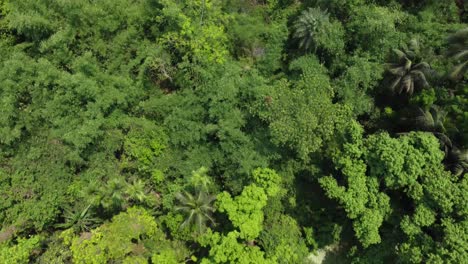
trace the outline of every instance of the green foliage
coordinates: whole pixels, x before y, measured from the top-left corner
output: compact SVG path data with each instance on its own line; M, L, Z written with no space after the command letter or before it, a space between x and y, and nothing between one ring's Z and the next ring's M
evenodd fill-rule
M277 196L280 191L280 177L276 172L270 169L256 169L253 173L253 179L255 183L250 184L244 188L241 194L233 198L229 193L223 192L217 196L217 206L219 212L226 212L234 227L239 229L239 232L235 231L237 236L248 241L252 241L258 237L263 228L264 214L263 209L267 204L268 199Z
M405 23L406 15L404 12L392 7L385 7L373 5L363 5L353 8L350 16L351 20L347 25L350 42L358 51L365 51L372 55L378 62L385 57L386 52L393 48L400 46L405 39L405 35L398 32L397 27L400 23Z
M0 220L5 227L12 224L20 228L34 228L37 230L42 230L52 225L60 213L59 208L65 204L68 200L67 187L71 182L71 176L70 169L64 165L70 152L68 148L56 140L37 137L30 139L30 146L24 146L14 158L8 161L9 166L0 166L0 173L1 177L0 184L0 195L5 198L0 200ZM49 164L55 164L53 167Z
M281 176L277 174L274 170L267 168L256 168L252 173L253 182L263 188L264 188L265 192L268 197L273 197L279 195L282 190L281 189L281 185L282 181Z
M223 16L220 9L220 0L199 0L191 2L170 1L166 0L161 3L163 6L161 15L157 17L159 23L165 22L171 25L170 29L161 39L165 45L173 46L194 59L203 63L208 63L212 62L219 63L223 63L228 52L226 48L226 44L227 38L224 27L220 22L226 22L227 17Z
M201 242L202 245L212 245L209 254L209 258L202 259L201 263L205 264L212 263L228 263L251 264L258 264L277 263L272 259L266 259L263 252L261 251L259 247L246 245L238 242L240 235L238 231L233 231L224 236L217 233L208 232L203 238Z
M4 242L0 243L0 261L5 263L18 264L25 264L30 263L30 258L34 250L40 249L40 244L43 238L38 235L27 238L18 238L15 244L8 242Z
M334 104L332 101L333 91L325 67L321 65L315 57L309 56L305 56L293 61L290 66L290 70L300 72L297 81L288 81L283 79L277 82L276 87L270 90L271 103L265 102L261 107L259 111L259 116L267 122L268 120L273 142L281 146L285 146L295 150L300 158L307 160L308 155L320 149L334 134L335 129L345 120L349 113L346 108L339 104Z
M7 10L7 6L8 2L7 0L1 0L0 3L0 14L3 15L5 14Z
M306 50L306 51L312 48L316 50L317 46L316 40L319 36L325 32L325 28L329 25L329 17L328 13L316 8L309 8L301 13L294 25L294 32L293 37L299 40L299 48Z
M258 236L263 228L263 222L264 218L262 209L266 206L268 198L263 188L259 187L253 184L244 188L241 195L232 198L230 194L226 192L219 194L217 198L218 210L221 212L226 212L233 225L240 229L239 236L240 237L247 240L253 240Z
M43 253L37 258L36 263L43 264L59 264L70 263L72 260L72 253L69 247L64 243L64 239L61 236L61 232L56 232L49 237L48 236L47 247ZM73 229L68 229L63 233L69 232L73 232Z
M449 162L449 167L455 176L461 176L468 172L468 150L462 150L454 148L450 151L450 152L448 156Z
M467 257L468 131L468 91L464 77L466 70L466 3L455 1L316 0L310 1L282 0L253 1L237 0L110 0L72 1L0 0L0 263L306 263L314 257L311 252L326 253L324 262L353 263L465 263ZM386 70L385 63L392 48L396 57ZM390 87L396 94L390 97L379 91ZM425 47L421 49L413 42L403 46L412 37Z
M92 217L89 208L90 210L91 204L83 208L65 208L64 211L65 211L64 215L65 223L59 224L58 223L57 227L64 228L70 228L72 227L77 229L77 231L87 231L95 224L100 220Z
M323 177L320 181L328 196L339 201L343 206L348 216L353 222L353 226L357 237L364 247L370 247L368 253L372 252L372 245L382 241L382 234L387 244L396 238L384 228L385 224L396 225L407 239L403 243L396 242L397 250L391 254L402 262L417 263L432 260L436 258L447 258L457 262L463 255L466 245L457 244L460 250L453 251L452 236L445 228L437 223L447 221L456 223L454 226L463 225L465 216L458 218L466 213L466 205L459 199L465 199L463 194L457 197L466 187L449 173L445 171L441 163L445 155L440 151L438 140L429 134L419 133L412 133L399 138L392 138L386 133L372 135L362 140L362 131L357 124L345 134L346 139L342 149L335 153L334 164L340 169L346 183L343 185L338 183L334 177L329 176ZM391 215L391 212L401 212L407 205L415 208L414 213ZM425 232L437 232L444 243L440 244Z
M373 105L373 100L368 94L373 91L374 87L376 87L382 78L384 71L384 67L379 63L373 62L369 56L361 57L355 56L350 59L350 64L340 78L335 82L334 87L336 90L337 96L346 104L351 106L355 115L358 115L371 112Z
M132 129L126 136L124 143L124 149L130 160L135 160L138 162L136 166L139 170L144 169L147 167L151 167L155 161L156 157L160 155L166 147L167 142L166 136L162 132L158 131L158 128L153 124L149 124L139 129Z
M379 228L382 224L384 219L391 210L389 202L389 197L385 194L379 192L378 179L366 176L367 166L361 159L365 153L363 150L362 133L362 128L354 122L346 133L346 137L351 142L343 144L343 151L335 154L334 163L346 179L347 186L340 186L336 180L331 176L327 176L320 179L320 183L330 198L338 200L343 206L349 218L353 220L353 226L357 237L364 247L366 247L380 242Z
M113 217L112 222L103 225L91 231L91 233L83 233L79 236L73 238L70 247L73 254L73 261L76 263L104 263L110 261L122 261L125 263L144 263L150 257L152 253L159 255L167 255L166 250L170 249L171 245L166 239L163 233L159 229L154 219L145 209L135 208L129 208L126 212ZM174 258L181 257L173 253ZM156 259L159 257L152 257Z
M248 123L252 115L249 110L251 103L260 100L265 100L261 91L266 87L265 80L255 71L244 70L238 63L226 63L222 66L213 65L208 67L200 67L193 65L184 70L196 73L196 78L188 79L190 72L179 80L189 87L198 87L194 89L184 89L176 93L161 97L155 97L143 103L146 115L161 117L171 147L159 160L161 171L171 170L173 175L165 175L169 180L171 176L187 175L203 166L209 169L215 167L219 175L223 175L223 181L227 188L236 191L240 191L250 172L257 167L263 167L267 165L267 158L261 154L259 149L261 145L251 131L259 128Z
M411 98L411 103L415 105L419 105L424 108L426 109L433 105L437 99L435 89L431 88L427 89L425 89L421 91L422 92L416 95Z
M261 242L260 243L264 249L268 258L272 259L276 259L278 263L302 263L309 253L305 240L302 236L298 223L291 217L286 215L281 215L276 219L270 219L266 221L264 230L261 234L259 238Z
M447 113L442 109L435 105L432 105L428 111L427 110L419 109L419 115L416 120L417 124L422 130L427 131L438 132L442 132L442 133L446 131L444 124Z

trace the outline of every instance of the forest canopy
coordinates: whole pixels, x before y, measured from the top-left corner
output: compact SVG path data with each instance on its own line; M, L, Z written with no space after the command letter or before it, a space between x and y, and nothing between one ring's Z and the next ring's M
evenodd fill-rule
M91 263L160 263L319 264L334 263L468 263L468 1L464 0L189 0L0 0L0 263Z

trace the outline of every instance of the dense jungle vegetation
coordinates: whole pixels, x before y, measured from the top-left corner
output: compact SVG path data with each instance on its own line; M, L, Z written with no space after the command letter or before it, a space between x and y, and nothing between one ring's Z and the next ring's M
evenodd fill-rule
M168 264L187 263L292 264L309 263L468 263L468 1L456 0L41 0L0 0L0 263L87 263Z

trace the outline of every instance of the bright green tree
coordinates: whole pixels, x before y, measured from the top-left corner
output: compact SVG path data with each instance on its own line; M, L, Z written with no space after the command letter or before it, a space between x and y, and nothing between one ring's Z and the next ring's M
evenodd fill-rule
M93 230L89 233L84 233L73 238L70 245L73 255L73 261L76 263L105 263L111 261L123 261L123 263L147 263L148 259L154 254L165 254L166 250L171 250L171 245L170 241L166 240L164 233L158 227L153 217L145 210L140 208L132 207L125 212L113 217L112 222L103 225ZM181 261L185 256L178 254L185 251L183 248L177 248L172 255L175 262ZM159 259L156 255L153 259Z
M460 241L452 230L463 230L466 220L467 206L463 201L466 197L466 180L456 177L445 171L442 162L444 155L439 149L439 141L429 133L412 133L396 138L391 138L386 132L362 138L362 130L358 124L353 124L343 137L344 143L341 149L337 150L334 155L334 162L339 174L345 177L339 184L335 177L327 176L320 179L320 183L329 197L335 199L342 204L347 215L352 220L356 237L366 249L359 259L367 254L374 254L380 243L386 247L395 246L395 250L386 252L387 257L410 263L417 263L442 259L458 262L466 256L467 244ZM437 238L429 237L431 231L439 234ZM409 206L415 208L415 212L405 210ZM400 212L396 217L394 212ZM439 220L444 224L438 225Z
M33 255L33 251L39 249L41 242L43 238L38 235L27 238L18 238L15 244L10 242L11 241L6 241L0 242L0 261L4 263L19 264L25 264L30 263L31 257Z

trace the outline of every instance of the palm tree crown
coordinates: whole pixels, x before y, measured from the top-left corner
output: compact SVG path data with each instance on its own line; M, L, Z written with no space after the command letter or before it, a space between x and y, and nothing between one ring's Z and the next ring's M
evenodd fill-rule
M424 110L420 108L418 110L418 115L415 119L414 125L416 125L417 129L423 131L432 132L434 136L438 138L442 148L447 155L449 150L453 147L452 142L449 137L445 134L446 130L445 125L445 120L448 113L437 105L432 105L429 110Z
M195 226L196 230L200 233L204 230L208 222L215 223L212 217L212 213L216 210L214 209L213 202L216 198L214 196L207 194L204 190L198 189L195 194L185 191L180 192L176 194L176 198L180 204L174 209L183 213L186 217L185 221L182 223L181 227L191 226Z
M318 8L309 8L308 10L304 10L293 25L294 30L293 35L294 38L298 39L299 43L299 48L306 50L307 52L311 47L316 45L314 38L316 38L318 34L325 31L325 27L329 24L329 16L327 12L322 10Z
M416 122L419 127L423 130L425 131L436 132L440 132L442 133L446 131L444 124L447 113L447 112L442 109L436 105L432 105L429 110L424 110L420 108L418 109L419 113L418 117L416 117Z
M449 46L447 55L452 58L458 63L453 69L450 75L451 79L459 79L464 75L468 68L468 28L460 30L454 34L449 37L448 40Z
M415 89L429 87L425 74L430 67L428 63L424 62L419 62L419 49L420 51L419 43L415 40L411 40L409 46L402 49L394 49L393 52L396 58L391 63L387 64L389 66L388 71L394 78L394 79L389 88L394 92L400 93L404 92L410 95L414 93Z
M459 176L463 175L464 173L468 172L468 150L460 150L456 148L454 148L450 153L448 159L449 157L449 165L451 170L454 175Z

